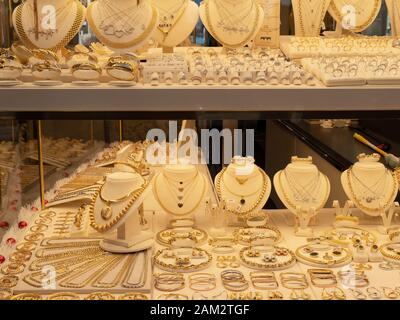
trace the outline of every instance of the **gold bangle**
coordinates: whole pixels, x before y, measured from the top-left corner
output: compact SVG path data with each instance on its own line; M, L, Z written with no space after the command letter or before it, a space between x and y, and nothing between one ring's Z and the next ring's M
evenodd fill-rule
M42 296L38 294L32 293L23 293L21 294L16 295L12 297L11 296L11 300L42 300Z
M48 296L47 299L48 300L80 300L80 296L78 294L70 292L58 292L60 293L55 293Z

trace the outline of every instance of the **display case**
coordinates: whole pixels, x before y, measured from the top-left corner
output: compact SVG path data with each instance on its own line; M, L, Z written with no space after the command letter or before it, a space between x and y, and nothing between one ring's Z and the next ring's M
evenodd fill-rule
M207 0L199 5L192 1L99 0L85 5L78 1L29 0L16 7L10 19L19 42L0 52L0 299L26 300L333 300L400 299L400 222L398 201L400 156L398 128L400 113L399 41L395 23L400 9L396 1L374 1L343 17L342 7L358 8L360 1L292 1L290 6L275 0ZM204 43L218 43L222 46L195 46L200 34L206 34ZM51 28L52 18L63 20L57 28ZM101 42L84 43L94 36ZM76 34L81 43L74 46Z

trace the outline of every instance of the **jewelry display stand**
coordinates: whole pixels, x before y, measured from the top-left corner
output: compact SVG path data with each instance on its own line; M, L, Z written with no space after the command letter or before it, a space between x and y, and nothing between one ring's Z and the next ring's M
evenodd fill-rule
M89 4L87 11L87 19L90 27L98 39L105 45L115 52L126 52L133 51L145 46L154 33L158 24L158 11L146 0L116 0L112 1L108 0L100 0Z
M35 49L39 48L46 49L50 49L56 51L66 46L79 32L85 20L86 9L78 0L52 0L50 4L49 1L37 0L37 7L35 0L27 0L20 5L14 10L12 18L15 31L26 47L30 49ZM54 12L50 9L53 8Z
M378 227L378 231L386 235L391 224L395 210L398 205L395 201L398 191L399 185L395 174L388 169L380 162L380 155L375 153L371 155L361 154L357 157L358 161L341 175L341 180L344 191L349 198L361 211L369 216L376 217L381 217L383 225Z
M162 231L162 234L169 236L169 245L177 247L188 246L194 246L202 239L206 240L207 236L205 232L195 227L195 216L200 213L204 213L206 204L205 197L208 191L208 186L207 181L203 174L199 172L197 167L189 163L188 159L178 159L178 164L167 165L153 178L153 193L158 203L164 211L169 215L170 219L167 229ZM164 238L159 240L166 241Z
M274 177L274 187L280 199L283 203L296 217L297 229L295 233L298 236L307 237L312 236L313 231L309 226L310 220L317 215L319 211L323 208L328 200L330 192L330 183L327 177L319 171L313 163L312 157L304 158L300 158L294 155L291 162L285 169L278 172Z
M225 226L227 225L226 216L224 208L225 208L225 204L224 201L220 201L219 204L210 204L210 200L208 198L206 201L206 214L210 214L213 222L212 225L208 231L209 235L213 237L221 237L226 235L226 228Z
M163 53L172 53L174 47L185 41L193 31L198 21L199 16L197 4L191 0L152 0L152 4L157 8L160 16L159 22L156 30L154 34L154 38L163 49Z
M305 1L301 0L292 0L292 4L293 8L295 23L295 35L298 37L310 37L319 36L323 22L325 16L328 10L331 1L325 0L309 0Z
M379 13L381 8L381 0L362 1L356 0L331 0L329 10L330 15L336 20L338 26L344 29L343 31L359 32L363 31L369 27L375 20Z
M245 157L235 156L232 160L230 165L222 170L215 178L216 191L220 201L224 204L225 212L232 214L237 217L237 221L249 219L256 216L261 216L265 217L261 211L268 199L271 193L272 187L270 179L262 169L255 165L255 161L253 157Z
M351 215L351 209L354 208L354 204L352 201L348 200L346 201L344 206L342 207L341 208L340 203L338 200L334 200L333 203L333 207L335 210L335 222L333 223L334 227L354 227L358 225L359 224L359 220L358 218Z
M399 37L400 35L400 1L398 0L384 0L386 1L386 5L389 15L390 19L392 36L395 37Z
M94 198L90 208L91 225L95 230L107 234L100 243L100 247L105 250L110 252L121 253L138 252L152 247L154 242L153 238L154 236L153 232L147 230L143 230L142 226L146 224L143 214L143 210L142 206L144 199L151 190L148 186L148 184L139 174L128 172L115 172L110 174L106 177L106 181ZM127 196L126 190L131 190Z
M233 49L243 47L248 44L254 39L261 28L262 28L264 19L264 12L261 6L257 4L257 0L238 0L230 1L222 0L218 1L212 0L206 0L199 6L199 12L201 20L208 31L223 47ZM248 14L243 16L244 12Z

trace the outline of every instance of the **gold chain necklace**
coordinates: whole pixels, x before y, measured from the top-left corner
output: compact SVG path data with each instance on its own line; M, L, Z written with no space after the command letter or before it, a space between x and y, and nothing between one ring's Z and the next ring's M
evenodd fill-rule
M357 207L364 211L369 212L374 212L386 211L392 204L392 200L396 195L398 191L397 183L397 179L394 173L388 170L392 177L393 181L393 187L388 201L383 207L379 208L372 208L362 204L356 195L351 182L351 167L347 172L347 183L353 200Z
M256 34L257 28L259 21L260 15L260 11L258 5L256 7L256 16L254 20L254 23L250 32L243 41L241 41L237 43L228 43L224 41L219 37L218 37L215 29L211 21L209 5L210 0L205 0L205 13L208 24L210 30L209 30L213 37L220 43L224 46L226 47L233 48L237 48L242 47L249 43Z
M326 0L320 1L322 0L317 0L321 5L321 14L320 16L316 15L319 20L315 23L312 18L314 18L315 20L314 13L315 11L319 12L318 11L313 5L312 1L311 0L298 0L298 6L299 22L301 30L301 35L299 36L318 36L320 32L321 26L322 24L328 8L326 1ZM304 23L303 14L304 14L302 4L306 3L308 2L310 9L310 14L307 20L309 21L311 25L311 29L310 33L306 32Z
M344 17L341 11L344 6L352 6L358 10L356 11L360 11L359 7L365 5L367 1L360 1L356 4L350 4L351 0L332 0L330 6L331 10L330 11L333 15L338 23L340 23L343 21ZM365 22L354 26L350 31L356 32L360 32L364 30L371 25L379 13L381 6L381 0L374 0L374 5L368 18Z
M144 184L143 184L138 188L132 191L128 194L121 197L122 198L114 199L106 199L102 194L103 188L105 184L105 182L100 188L99 194L99 198L103 201L104 205L104 206L101 211L101 217L105 220L109 220L113 215L113 211L111 205L112 204L119 203L124 201L130 198L142 188L143 188ZM142 180L144 180L143 177Z
M185 12L189 4L189 0L184 0L182 4L179 5L178 9L173 11L171 14L169 10L164 9L159 6L157 6L153 1L153 5L157 7L160 13L162 11L168 13L169 17L165 14L159 23L158 23L157 29L163 33L163 41L165 41L169 34L171 32L181 19ZM171 19L172 21L168 23L168 19ZM175 13L177 13L176 17Z
M153 6L151 6L152 12L152 17L150 23L140 36L127 42L115 42L108 39L103 34L97 27L93 19L91 14L92 8L93 3L87 8L87 19L90 26L93 30L97 38L104 44L109 47L114 48L121 49L134 47L142 42L149 36L156 26L158 18L158 13L157 9Z
M255 203L248 209L244 211L233 210L228 208L224 209L227 211L234 214L239 216L240 217L244 217L251 213L257 208L258 208L263 200L267 190L268 185L267 178L267 177L264 171L260 168L258 168L260 171L263 177L263 186L260 192L260 194ZM219 199L222 200L222 194L221 183L222 177L225 172L228 168L224 168L217 176L216 178L215 185L216 191ZM241 206L242 205L246 204L242 200L245 200L241 198Z
M137 190L133 194L125 207L117 214L115 216L112 220L104 224L98 224L95 219L94 212L94 207L97 200L99 196L100 189L95 193L89 206L89 214L91 223L90 224L97 232L103 233L109 230L117 224L129 211L136 201L143 193L149 185L146 180L142 187Z
M177 213L167 208L160 199L158 191L156 184L155 184L153 189L154 191L154 195L157 201L163 209L164 210L168 213L177 216L184 216L195 210L200 204L203 199L205 191L206 191L206 182L204 177L203 176L199 176L202 178L203 182L203 187L201 192L201 196L199 197L199 201L191 208L186 211L181 213ZM154 179L157 180L157 179L158 178Z
M289 197L285 191L283 187L282 179L282 175L283 171L281 171L277 174L279 175L277 181L278 179L279 188L281 189L284 200L288 206L295 210L297 206L291 201ZM321 204L317 209L316 207L316 211L320 211L323 208L327 201L329 197L329 188L326 188L326 193ZM329 181L327 177L323 174L321 174L324 178L327 184L329 185Z
M83 10L83 6L78 0L74 0L75 4L76 4L77 10L74 22L68 32L65 36L57 45L52 48L47 49L56 52L65 47L75 36L79 31L81 27L82 23L84 19ZM36 49L38 48L29 38L24 29L22 21L22 10L25 4L25 2L16 8L16 26L17 32L23 43L30 49Z

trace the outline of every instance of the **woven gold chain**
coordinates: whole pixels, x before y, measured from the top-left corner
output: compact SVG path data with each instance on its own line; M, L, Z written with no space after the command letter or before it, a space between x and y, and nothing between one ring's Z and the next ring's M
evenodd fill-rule
M76 16L74 22L72 26L65 37L54 47L47 49L56 52L66 46L75 36L79 31L81 27L82 23L84 19L83 11L83 7L81 3L77 0L75 2L77 7L77 11ZM22 41L28 48L33 49L39 48L29 39L26 33L23 26L22 19L22 12L24 4L20 4L16 9L16 26L17 32Z

